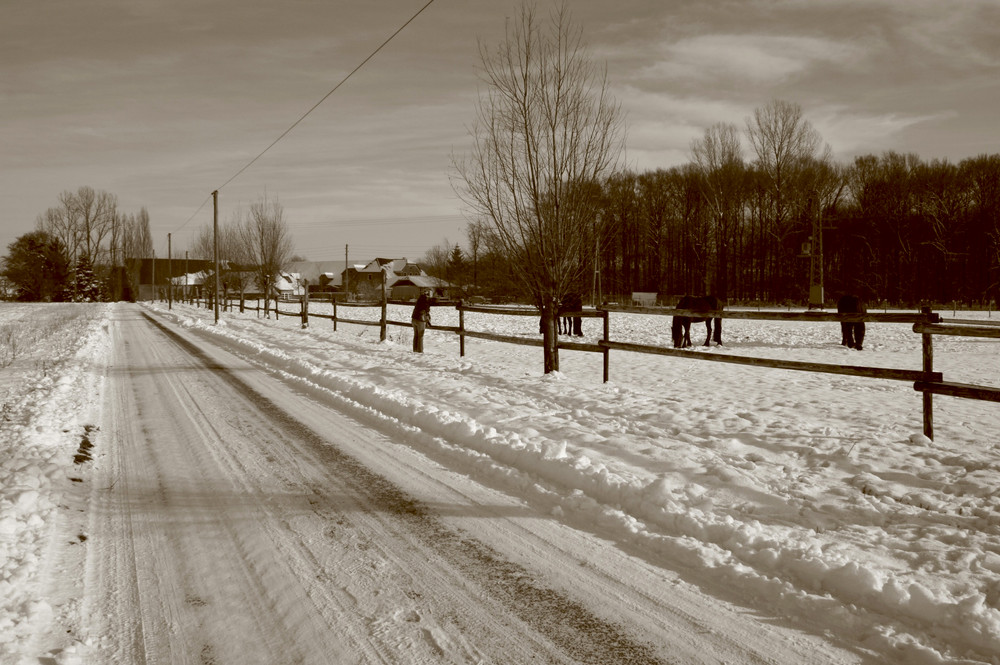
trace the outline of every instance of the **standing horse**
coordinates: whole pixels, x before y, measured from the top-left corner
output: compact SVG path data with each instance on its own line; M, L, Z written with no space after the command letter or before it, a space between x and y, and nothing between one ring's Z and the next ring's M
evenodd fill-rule
M560 305L559 320L559 332L563 334L582 336L582 317L578 316L569 316L569 314L583 310L582 297L579 293L571 293L564 297Z
M845 322L841 321L842 339L842 345L862 351L866 328L864 322ZM837 310L839 314L851 313L864 314L867 312L864 304L858 296L849 294L841 297L838 301Z
M712 327L713 317L698 317L674 316L672 322L672 332L673 344L675 348L685 348L691 346L690 333L690 326L692 322L696 323L704 321L706 325L707 335L704 346L710 346L710 341L714 339L718 345L722 345L722 318L714 318L715 327L714 336ZM681 298L675 309L688 310L699 312L719 311L725 307L716 296L705 296L697 297L688 295Z

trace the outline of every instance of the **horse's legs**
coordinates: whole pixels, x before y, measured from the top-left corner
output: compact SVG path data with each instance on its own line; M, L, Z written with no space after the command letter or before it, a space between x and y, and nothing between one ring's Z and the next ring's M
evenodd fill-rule
M706 327L706 339L704 344L706 347L710 346L710 342L712 337L712 319L708 317L705 321Z
M722 318L715 318L715 327L714 340L718 345L722 345Z
M866 331L864 322L854 323L853 338L854 348L860 351L863 349L863 343Z

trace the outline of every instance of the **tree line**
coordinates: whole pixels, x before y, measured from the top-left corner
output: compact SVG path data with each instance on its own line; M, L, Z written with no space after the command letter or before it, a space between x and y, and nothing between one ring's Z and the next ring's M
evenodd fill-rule
M65 191L58 196L58 205L49 208L36 219L36 230L23 235L10 244L0 272L12 286L18 299L25 301L96 301L139 299L142 261L155 258L149 215L144 206L136 215L121 212L115 194L85 186L75 191ZM252 284L264 291L292 259L292 238L281 203L276 199L263 196L248 207L236 209L229 221L219 225L218 257L223 266L220 276L229 291L243 291ZM216 243L214 225L206 225L200 229L187 253L192 259L210 260L215 259ZM158 282L166 282L168 275L162 275Z
M777 100L752 114L742 132L733 124L715 125L691 145L692 162L672 168L640 172L619 171L591 186L595 212L588 228L577 229L589 242L578 257L584 267L574 286L577 291L600 300L625 298L633 291L659 292L663 297L687 294L712 294L737 302L806 304L809 294L811 254L818 252L813 229L821 229L823 281L828 302L845 293L909 308L923 302L1000 303L1000 154L986 154L956 162L893 152L860 156L845 164L831 160L797 105ZM511 274L506 251L490 233L491 223L476 219L467 224L465 250L449 243L431 250L425 258L430 273L495 298L526 290ZM741 137L755 148L749 159L743 154Z
M141 258L153 256L153 246L148 213L144 207L136 214L127 214L119 209L116 195L84 186L75 191L64 191L58 197L58 205L49 208L36 219L36 230L21 236L8 246L8 253L3 259L3 275L15 288L19 299L27 301L93 301L127 299L130 293L138 289Z

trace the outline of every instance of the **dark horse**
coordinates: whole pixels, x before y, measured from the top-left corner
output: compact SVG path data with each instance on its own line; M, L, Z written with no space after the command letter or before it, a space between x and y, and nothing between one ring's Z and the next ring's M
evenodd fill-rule
M709 346L713 339L717 344L722 345L722 318L674 316L672 322L672 329L673 347L678 348L683 348L691 346L690 333L690 323L706 322L707 334L705 346ZM677 305L675 309L689 310L699 312L720 311L724 306L716 296L683 296ZM714 337L712 328L713 320L715 324Z
M866 330L864 322L841 322L842 336L842 345L859 350L862 350ZM855 295L844 295L838 301L837 310L839 314L866 314L866 309L861 299Z
M571 293L563 298L559 308L559 313L558 332L562 334L582 336L582 317L578 316L569 316L569 314L581 311L583 307L581 294L576 293Z

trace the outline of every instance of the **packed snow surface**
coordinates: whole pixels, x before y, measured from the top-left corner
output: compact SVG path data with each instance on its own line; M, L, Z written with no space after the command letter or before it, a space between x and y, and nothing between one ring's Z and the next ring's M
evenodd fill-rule
M561 350L559 372L543 375L540 348L467 338L462 358L457 334L429 329L423 355L410 352L410 328L390 325L388 340L379 341L379 329L313 317L305 330L297 317L225 312L216 324L212 310L159 302L146 308L159 319L197 332L303 386L336 395L345 406L423 433L408 440L451 468L549 511L555 519L593 532L665 569L691 569L747 606L781 617L791 625L824 625L826 633L883 663L1000 663L1000 404L936 396L934 441L921 435L921 399L911 383L697 361L701 354L725 354L916 370L921 368L920 336L906 324L869 324L864 351L842 348L837 324L726 320L723 347L694 347L690 359L611 351L609 383L603 383L601 354ZM0 431L0 662L21 662L33 634L61 611L39 589L57 520L73 491L75 462L85 461L103 378L109 352L108 318L116 305L38 305L0 304L2 423ZM998 386L1000 345L996 340L940 336L934 338L934 364L948 381ZM612 313L611 340L670 347L668 316ZM538 338L537 318L465 313L467 329ZM93 637L81 636L81 643L60 651L59 663L83 662ZM458 325L454 308L434 308L434 326ZM341 317L376 319L379 310L340 309ZM584 319L585 343L601 336L598 320ZM409 309L390 305L389 319L408 322ZM958 318L996 322L997 314L958 313ZM704 327L695 325L691 339L703 341ZM310 312L329 315L329 308L313 303Z

